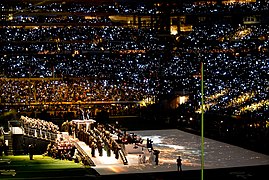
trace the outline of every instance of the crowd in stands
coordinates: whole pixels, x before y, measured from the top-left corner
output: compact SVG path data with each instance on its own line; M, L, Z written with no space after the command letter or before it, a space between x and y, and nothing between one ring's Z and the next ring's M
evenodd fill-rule
M84 13L88 14L95 13L100 13L123 14L145 14L143 15L152 14L156 14L160 11L163 10L163 6L158 5L154 5L151 3L147 3L145 2L141 3L123 2L114 4L114 2L110 3L108 2L103 4L81 3L78 2L74 3L69 3L61 4L63 3L52 2L54 3L36 5L33 3L17 3L12 5L14 11L33 12L63 12ZM236 13L257 12L268 11L269 5L268 1L244 2L239 1L235 1L223 3L217 3L214 1L198 1L193 3L193 1L187 1L182 3L174 3L171 9L172 13L179 14L177 13L186 14L190 14L227 13ZM0 5L4 9L10 6L7 2Z
M115 82L112 80L98 80L84 79L80 78L75 80L47 80L41 79L33 81L29 80L19 80L1 79L0 84L6 88L1 89L1 103L22 103L45 102L75 102L82 101L80 102L103 101L140 101L144 99L149 96L142 87L132 87L133 84L129 84L121 82Z
M221 4L214 2L208 2L204 1L200 2L198 1L195 3L185 3L183 8L175 8L174 11L176 13L195 14L206 14L211 13L215 14L222 13L238 13L257 12L268 11L269 5L269 3L260 1L254 2L248 3L250 2L239 2L241 1L235 2L236 1L231 2L227 1L227 3L223 3Z
M112 24L111 20L109 18L103 17L87 19L78 16L74 18L75 17L70 16L64 17L59 16L55 18L56 17L45 17L43 18L35 16L26 16L20 15L22 16L17 16L9 22L20 23L74 23L89 24L108 25Z
M154 98L160 94L168 94L180 90L192 92L186 106L195 111L200 107L201 92L200 88L201 80L201 61L204 65L204 78L206 111L216 112L225 114L236 115L250 114L251 117L263 120L268 120L268 105L269 39L269 25L260 23L247 25L216 22L210 25L198 24L193 25L192 31L184 36L172 36L169 42L163 40L154 29L138 29L129 27L115 26L94 27L90 26L42 27L26 29L19 27L11 27L5 26L1 28L0 38L3 43L0 61L0 71L5 78L1 78L1 103L36 102L52 102L101 101L105 100L116 101L140 101L146 98ZM209 4L200 6L187 4L178 12L189 13L233 11L239 9L243 11L261 11L268 10L268 4L250 3L252 4L237 4L221 5ZM10 78L34 78L53 77L58 75L62 80L35 80L7 79ZM77 12L91 11L96 12L98 8L93 8L73 6L68 9ZM108 12L112 11L135 12L124 8L117 8L113 6L103 7L99 9ZM62 11L67 9L61 9L64 5L53 4L51 9ZM21 9L36 10L33 8L45 8L28 4L29 7L17 7ZM136 10L142 13L154 11L140 6ZM135 50L128 54L120 53L119 50ZM65 77L76 77L77 79L70 80ZM14 43L18 41L26 43Z
M167 76L174 76L175 78L179 75L187 78L180 82L186 84L191 82L195 83L193 89L187 89L195 92L194 97L199 105L200 93L200 62L204 63L204 79L206 103L208 110L213 111L222 111L222 112L236 115L244 113L243 108L249 106L253 103L263 103L263 107L268 108L268 94L266 90L268 87L268 62L269 58L268 47L268 25L258 25L233 27L223 24L215 24L215 26L209 27L195 27L192 33L190 33L178 51L179 55L174 57L170 63L166 71ZM171 74L171 69L177 69L175 73ZM260 50L261 47L267 49L266 51ZM194 76L190 78L186 77L190 74ZM189 44L187 51L186 50L186 45ZM261 40L262 37L267 37L263 40ZM218 49L221 51L212 51ZM243 34L246 29L247 33ZM172 90L172 88L166 90Z
M5 26L1 29L1 40L7 43L3 48L6 52L27 53L31 53L35 52L40 54L45 53L51 54L57 52L71 52L75 50L84 51L98 51L132 50L164 50L163 43L158 41L156 37L156 31L150 30L141 30L133 28L114 26L97 27L93 26L73 26L59 27L55 26L43 27L38 27L27 29L15 27ZM15 42L26 41L23 45L21 43L15 44L7 41ZM39 41L39 43L28 43L33 41Z
M234 107L231 101L241 95L248 93L253 94L248 103L257 103L261 102L268 105L266 89L268 88L268 81L266 77L268 70L268 25L258 25L234 27L230 25L220 24L215 24L215 26L209 27L194 27L193 31L186 37L181 40L169 61L160 68L162 53L156 59L153 55L147 54L143 55L139 54L135 54L113 58L108 55L94 55L85 60L86 55L70 58L70 61L59 55L53 58L49 58L44 63L42 58L38 59L33 57L31 64L36 63L33 67L32 77L47 77L52 74L52 70L45 64L38 66L38 62L49 64L53 61L55 70L60 72L65 75L77 77L93 77L89 79L78 78L77 80L45 80L41 79L36 81L24 80L1 79L1 86L6 88L1 89L1 103L34 102L55 102L98 101L106 100L115 101L140 101L148 97L153 97L159 93L170 93L180 88L191 91L195 90L195 86L199 87L199 78L195 75L199 75L200 71L199 67L202 60L205 65L205 73L206 96L211 96L221 91L226 90L226 94L218 98L217 103L211 102L211 110L227 109L227 105ZM29 60L27 56L20 56L14 57L14 65L7 65L13 62L8 60L10 56L3 56L1 60L8 77L25 77L29 67L24 66ZM237 102L235 109L231 113L239 115L244 107L239 107ZM157 73L162 73L162 82L160 82L160 77L156 77ZM196 93L196 100L200 98L199 93ZM248 102L242 101L241 105ZM243 69L239 73L238 69ZM156 61L150 61L154 58ZM159 83L163 85L158 87Z

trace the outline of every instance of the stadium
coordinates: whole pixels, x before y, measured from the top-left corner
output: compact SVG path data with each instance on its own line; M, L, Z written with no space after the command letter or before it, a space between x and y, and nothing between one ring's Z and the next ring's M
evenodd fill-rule
M142 1L106 0L102 1L86 0L2 0L0 4L1 8L0 25L0 77L1 88L0 111L0 148L1 178L13 179L20 178L26 179L51 178L56 177L55 172L59 172L58 178L110 178L114 177L121 178L136 177L150 179L200 179L201 146L205 146L205 175L209 178L236 178L256 179L260 175L265 173L269 163L269 100L268 96L269 84L268 78L269 66L269 36L268 1L243 0L229 1L164 1L160 0ZM176 172L176 159L179 154L183 159L183 173ZM34 145L34 161L28 159ZM138 155L145 155L148 159L141 163ZM207 140L201 145L201 132ZM228 152L234 152L228 155L232 160L221 156Z

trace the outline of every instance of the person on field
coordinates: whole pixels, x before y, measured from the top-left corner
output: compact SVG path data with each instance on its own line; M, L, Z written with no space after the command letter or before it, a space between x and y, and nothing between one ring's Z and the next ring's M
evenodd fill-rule
M181 156L178 156L176 163L177 161L177 170L178 172L182 172L182 161Z

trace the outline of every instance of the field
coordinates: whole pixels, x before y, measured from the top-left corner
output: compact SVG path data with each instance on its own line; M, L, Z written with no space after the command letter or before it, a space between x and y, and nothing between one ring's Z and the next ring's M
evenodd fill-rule
M89 179L94 178L99 175L90 167L86 167L81 163L76 163L73 161L54 159L50 157L39 155L34 155L34 160L30 160L28 155L21 155L19 156L5 156L0 159L0 180L17 179L21 179L25 180L32 179Z

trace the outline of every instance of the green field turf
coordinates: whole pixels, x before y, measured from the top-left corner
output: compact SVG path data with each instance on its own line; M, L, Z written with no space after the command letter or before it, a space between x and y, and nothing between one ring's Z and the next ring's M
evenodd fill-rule
M39 155L34 155L34 160L30 160L28 155L21 155L19 156L8 156L0 157L0 180L14 179L26 179L24 180L31 179L90 179L94 178L99 175L90 167L86 167L81 163L76 163L73 161L54 159L50 157ZM7 160L11 160L9 164Z

